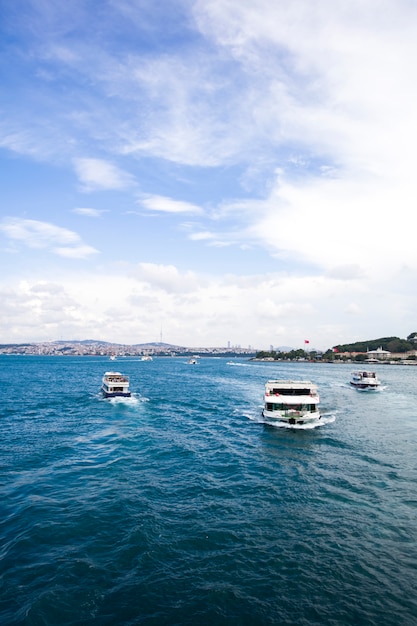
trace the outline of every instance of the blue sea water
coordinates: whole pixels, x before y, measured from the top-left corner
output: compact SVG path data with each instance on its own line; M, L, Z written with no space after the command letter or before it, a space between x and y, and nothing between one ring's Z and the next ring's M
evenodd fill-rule
M60 626L168 625L415 626L417 622L416 576L417 572L417 367L380 365L376 368L384 387L380 392L362 393L348 387L352 366L304 363L259 363L241 359L202 358L197 365L188 365L185 358L155 358L151 363L126 358L110 363L106 358L0 356L1 483L0 516L0 624ZM264 423L261 416L264 382L271 378L308 378L319 385L324 424L313 430L286 429ZM102 374L114 368L130 376L133 395L130 399L103 400L99 392Z

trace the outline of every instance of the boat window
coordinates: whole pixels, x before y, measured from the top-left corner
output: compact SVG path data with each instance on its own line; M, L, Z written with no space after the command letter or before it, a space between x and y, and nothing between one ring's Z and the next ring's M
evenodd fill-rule
M273 393L276 394L287 396L301 396L310 395L310 389L287 389L283 388L281 389L273 389Z

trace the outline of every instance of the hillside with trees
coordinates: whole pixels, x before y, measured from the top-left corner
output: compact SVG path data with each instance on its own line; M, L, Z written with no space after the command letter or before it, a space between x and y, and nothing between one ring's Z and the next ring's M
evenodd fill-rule
M398 337L386 337L347 344L339 344L334 346L323 353L312 350L308 352L302 349L283 351L261 351L256 354L255 359L280 360L297 360L302 359L315 360L320 359L333 361L337 354L350 353L359 353L354 359L360 361L366 359L366 353L381 348L392 353L401 354L405 354L410 351L417 349L417 332L412 332L405 340Z
M381 347L383 349L393 353L404 353L417 348L417 332L413 332L405 340L398 337L384 337L376 339L356 342L348 344L339 344L334 346L333 350L341 353L346 352L365 352L375 350Z

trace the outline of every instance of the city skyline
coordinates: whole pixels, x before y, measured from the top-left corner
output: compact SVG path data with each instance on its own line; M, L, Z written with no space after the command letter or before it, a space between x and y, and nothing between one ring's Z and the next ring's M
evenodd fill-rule
M57 338L99 336L114 343L142 343L163 336L174 344L203 346L250 345L265 350L271 345L312 346L322 350L369 336L406 335L415 327L417 255L411 218L417 197L414 179L414 154L416 142L414 60L417 49L417 8L406 1L332 2L223 0L186 0L160 4L145 0L105 0L99 8L90 0L76 0L70 4L27 0L2 4L2 83L0 138L1 205L0 226L0 343L52 341Z

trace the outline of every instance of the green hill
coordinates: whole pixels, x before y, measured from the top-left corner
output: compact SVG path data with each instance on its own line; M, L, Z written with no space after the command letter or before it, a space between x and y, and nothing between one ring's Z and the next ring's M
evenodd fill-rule
M395 353L405 353L416 348L417 346L415 340L417 337L417 333L411 333L405 340L398 337L385 337L369 340L356 342L348 344L339 344L334 346L333 349L339 352L365 352L375 350L381 347L385 350Z

